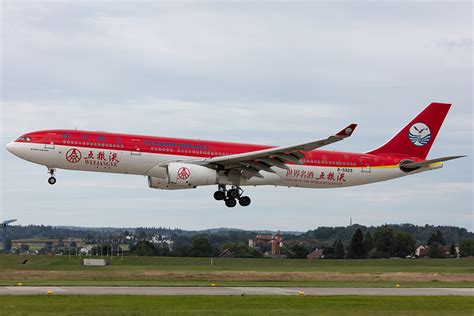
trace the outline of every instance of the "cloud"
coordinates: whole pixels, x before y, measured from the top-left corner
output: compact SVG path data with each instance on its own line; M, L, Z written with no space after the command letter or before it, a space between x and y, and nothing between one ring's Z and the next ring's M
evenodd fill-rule
M272 5L222 5L156 4L144 3L140 6L116 3L113 8L106 2L80 4L44 3L39 5L18 7L10 1L4 10L5 27L3 31L5 71L9 76L5 97L49 97L92 96L96 98L120 98L157 97L169 99L179 94L184 99L220 99L229 97L241 99L292 100L306 101L318 97L338 103L352 99L367 100L367 93L377 87L405 85L436 84L440 79L431 75L440 61L458 72L458 78L470 78L470 52L465 50L454 56L437 49L437 43L471 37L468 16L462 15L463 5L429 9L424 6L411 6L413 13L403 6L378 5L366 12L357 6L352 7L353 16L341 16L342 5L312 4L290 6L278 4ZM448 29L444 23L433 23L428 19L409 19L419 11L434 17L456 15L456 19L467 24L454 23ZM398 12L408 18L400 20L393 12Z
M399 203L400 201L427 200L444 200L451 194L455 194L464 193L468 195L470 194L474 194L474 184L471 182L446 182L435 184L421 184L417 181L408 188L403 188L395 190L381 191L371 191L359 192L355 194L352 194L352 197L356 196L361 200L371 204L382 205L388 203Z
M463 39L458 39L442 40L437 43L441 47L445 47L450 49L454 49L458 48L465 49L472 51L473 42L473 38L461 38Z

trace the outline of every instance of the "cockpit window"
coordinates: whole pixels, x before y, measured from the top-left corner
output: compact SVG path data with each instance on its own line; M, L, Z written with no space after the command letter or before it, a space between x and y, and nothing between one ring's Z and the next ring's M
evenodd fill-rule
M18 138L17 141L27 141L27 142L31 141L31 138L27 136L22 136Z

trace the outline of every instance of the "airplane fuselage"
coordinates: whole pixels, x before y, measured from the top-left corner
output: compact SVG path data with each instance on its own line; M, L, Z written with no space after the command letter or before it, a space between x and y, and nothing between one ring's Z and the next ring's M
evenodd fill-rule
M45 166L49 169L62 169L140 175L161 178L166 178L166 171L164 167L168 161L192 162L193 160L238 154L272 148L271 146L159 137L73 130L48 130L29 133L8 145L8 149L16 155L26 160ZM273 172L261 171L263 178L253 177L249 179L240 178L237 183L223 173L218 175L214 184L247 186L260 185L269 185L312 188L333 188L359 185L388 180L423 171L440 168L441 162L406 173L399 168L400 161L421 161L417 158L398 154L375 155L371 154L318 150L312 150L301 160L302 164L287 163L288 169L272 167Z
M323 139L281 147L212 141L73 130L49 130L27 133L7 145L7 149L18 157L47 167L51 177L47 180L51 184L56 184L55 169L63 169L126 174L147 176L149 188L169 190L189 189L209 185L217 185L217 190L214 194L214 199L225 202L228 207L251 205L251 198L243 194L242 186L272 185L279 186L313 188L339 188L366 184L398 178L407 175L440 168L443 161L460 158L463 156L452 156L430 159L426 158L451 105L446 103L431 103L386 143L368 153L356 153L320 150L320 148L345 139L352 135L357 125L353 123L335 134Z

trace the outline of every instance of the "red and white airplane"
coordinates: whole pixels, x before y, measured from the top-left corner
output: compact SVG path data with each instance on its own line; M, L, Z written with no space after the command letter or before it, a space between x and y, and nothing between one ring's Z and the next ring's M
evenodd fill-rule
M50 175L48 183L56 184L55 169L62 169L143 175L148 177L149 188L166 189L188 189L206 185L217 185L218 189L214 194L215 200L224 200L227 207L234 207L238 203L243 206L248 206L252 200L243 194L242 186L268 185L313 188L333 188L353 186L388 180L425 171L441 168L442 162L465 156L452 156L426 160L429 151L450 108L451 104L431 103L388 142L378 148L365 153L355 153L319 150L319 148L342 140L352 135L357 124L352 124L336 134L321 140L281 147L199 140L133 135L91 131L67 130L49 130L26 133L6 146L9 151L20 158L46 166Z

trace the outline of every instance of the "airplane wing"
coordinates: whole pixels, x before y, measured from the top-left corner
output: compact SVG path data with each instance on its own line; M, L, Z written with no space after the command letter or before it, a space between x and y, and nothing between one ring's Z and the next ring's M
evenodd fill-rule
M422 167L428 166L432 164L446 161L465 157L467 156L447 156L449 157L444 157L417 162L409 162L403 163L399 166L408 169L416 169Z
M258 177L263 178L259 171L263 170L268 172L275 173L270 167L276 167L284 169L290 169L285 163L290 162L298 164L302 164L301 159L305 157L304 153L342 140L351 136L357 125L351 124L336 134L323 139L300 144L273 148L233 155L214 157L192 162L197 164L210 166L217 169L231 170L235 170L241 174L244 178Z

